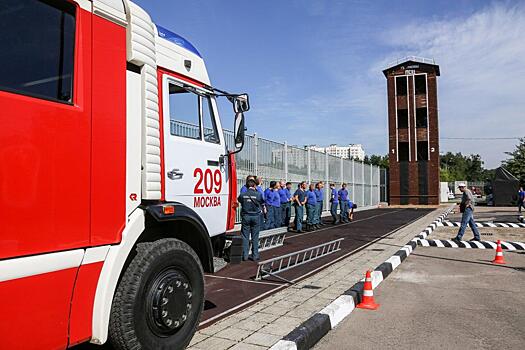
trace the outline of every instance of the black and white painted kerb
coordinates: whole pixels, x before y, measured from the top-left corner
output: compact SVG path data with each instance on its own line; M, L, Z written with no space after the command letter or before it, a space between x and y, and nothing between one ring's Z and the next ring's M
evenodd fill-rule
M476 226L480 228L484 227L499 228L525 228L525 223L510 223L490 222L476 222ZM461 226L461 222L456 222L444 221L439 223L437 226L440 227L459 227Z
M322 337L335 327L354 310L355 306L360 302L363 295L364 283L364 278L341 295L326 307L311 317L271 347L271 350L304 350L309 349L315 345ZM405 245L391 257L381 264L371 273L372 281L372 288L374 289L406 259L417 246L417 240L420 236L424 239L437 227L437 223L442 221L452 210L452 206L442 214L428 227L412 240Z
M498 243L491 241L460 241L459 244L451 240L444 240L434 239L432 240L420 239L416 242L421 246L426 247L435 247L458 248L466 248L489 249L496 249ZM503 249L510 250L508 251L517 250L525 250L525 243L519 242L512 242L500 241Z
M442 225L440 225L449 214L453 211L454 207L455 206L453 206L449 208L434 221L424 230L419 234L411 241L413 241L417 243L417 240L421 239L425 239L438 227Z

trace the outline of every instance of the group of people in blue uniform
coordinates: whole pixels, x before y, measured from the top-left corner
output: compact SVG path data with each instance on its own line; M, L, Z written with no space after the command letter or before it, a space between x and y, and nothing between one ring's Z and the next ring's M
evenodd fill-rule
M238 201L241 206L241 231L243 238L243 260L259 260L258 241L260 230L269 230L280 227L286 227L289 231L294 230L299 233L318 229L325 225L321 219L321 215L324 207L324 182L322 181L307 186L306 180L300 183L296 191L292 195L292 182L270 181L268 188L263 191L261 178L253 176L247 176L245 185L241 188ZM340 189L336 191L335 184L330 184L330 212L333 220L331 224L346 223L353 220L353 211L356 205L349 200L349 194L344 182ZM290 225L292 206L295 210L295 219L293 225ZM303 231L303 222L305 211L307 216L306 225ZM249 255L251 237L252 255ZM340 214L338 219L337 208L340 207Z

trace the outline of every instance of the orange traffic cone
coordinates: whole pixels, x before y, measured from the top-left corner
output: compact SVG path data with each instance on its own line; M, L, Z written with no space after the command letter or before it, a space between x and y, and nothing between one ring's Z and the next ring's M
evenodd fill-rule
M379 306L379 304L376 304L374 300L371 276L371 272L367 270L364 285L363 295L361 303L357 305L357 308L367 309L372 310L376 310Z
M499 264L506 264L503 256L503 252L501 247L501 243L499 239L497 242L496 254L495 258L492 262L492 263Z

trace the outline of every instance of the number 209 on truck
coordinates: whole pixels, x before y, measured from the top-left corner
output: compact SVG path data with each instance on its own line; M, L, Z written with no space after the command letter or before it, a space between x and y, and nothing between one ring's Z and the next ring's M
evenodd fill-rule
M242 149L244 141L244 112L249 110L247 94L231 94L212 87L202 55L190 42L153 22L147 12L129 0L0 0L0 349L63 349L82 343L104 344L109 340L115 349L179 349L188 345L198 325L204 302L204 272L213 272L213 258L223 247L225 231L233 228L235 219L236 177L234 154ZM216 101L225 97L234 105L234 135L231 149L227 149Z

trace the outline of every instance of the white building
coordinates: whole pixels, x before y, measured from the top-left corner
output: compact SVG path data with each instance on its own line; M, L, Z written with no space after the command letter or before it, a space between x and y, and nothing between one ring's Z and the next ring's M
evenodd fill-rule
M362 161L363 161L365 156L365 152L361 144L353 144L349 145L349 156L354 159L358 159Z
M334 156L339 157L346 159L352 158L355 159L364 160L365 152L361 144L351 144L347 146L339 146L334 144L327 147L320 147L315 145L307 146L312 150L323 153L327 153Z

